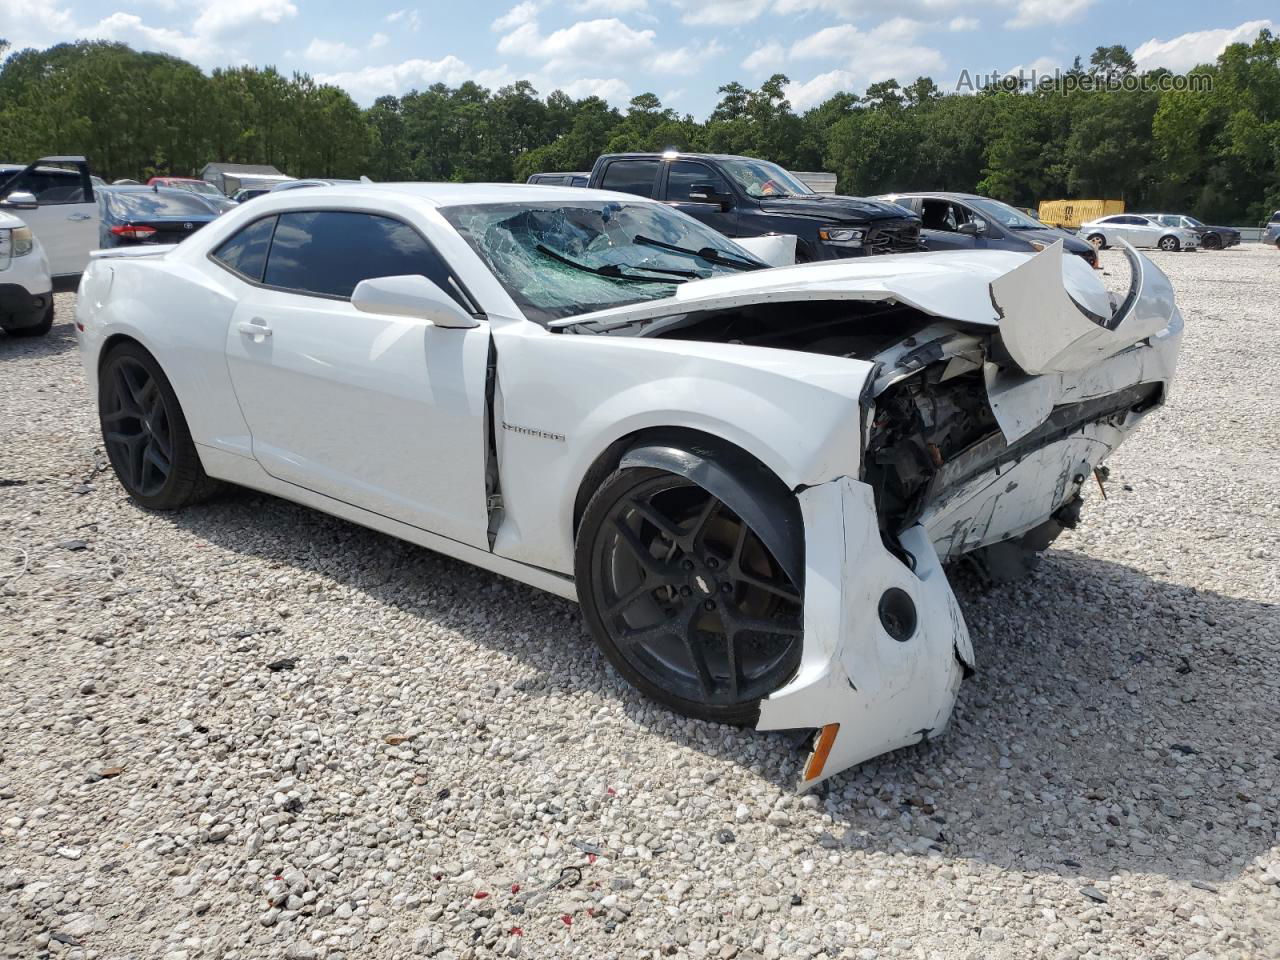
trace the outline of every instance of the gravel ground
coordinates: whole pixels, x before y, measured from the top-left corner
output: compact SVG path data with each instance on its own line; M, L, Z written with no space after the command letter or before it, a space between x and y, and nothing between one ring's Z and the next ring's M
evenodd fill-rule
M63 295L51 337L0 344L0 956L178 960L527 957L1176 958L1280 957L1280 426L1276 397L1280 359L1280 255L1256 248L1155 257L1173 278L1188 323L1176 396L1113 460L1107 501L1092 493L1082 527L1064 537L1029 581L994 589L957 575L981 670L963 688L949 736L844 773L815 795L795 796L799 737L742 731L681 719L650 705L620 681L593 647L574 605L301 507L240 490L182 515L147 514L124 498L104 464Z

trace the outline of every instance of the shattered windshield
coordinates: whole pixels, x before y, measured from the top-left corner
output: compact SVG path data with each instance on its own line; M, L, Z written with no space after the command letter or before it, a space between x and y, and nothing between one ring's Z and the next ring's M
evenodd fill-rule
M493 273L527 317L542 324L603 309L672 296L678 283L766 267L760 261L719 233L667 207L647 203L585 202L570 204L508 203L451 207L440 210Z

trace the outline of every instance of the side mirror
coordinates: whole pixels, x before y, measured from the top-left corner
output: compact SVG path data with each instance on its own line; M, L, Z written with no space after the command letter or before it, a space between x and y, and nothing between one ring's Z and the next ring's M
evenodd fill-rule
M714 204L719 204L722 209L729 209L732 205L732 195L719 191L715 185L710 183L697 183L691 185L689 191L690 201Z
M975 221L969 221L959 225L956 232L966 235L974 236L984 231Z
M3 205L12 209L35 209L39 206L35 195L27 191L12 191L4 200Z
M467 329L479 326L479 321L465 312L437 285L422 275L402 275L367 279L357 285L351 297L352 305L361 312L407 317L429 321L438 327L449 329Z

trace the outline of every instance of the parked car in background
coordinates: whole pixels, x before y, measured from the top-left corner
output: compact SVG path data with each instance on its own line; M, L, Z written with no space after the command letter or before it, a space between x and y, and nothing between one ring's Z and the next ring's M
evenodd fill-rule
M71 285L88 263L90 251L97 246L99 212L88 162L81 156L44 157L27 165L0 163L0 209L16 214L31 230L44 249L55 284Z
M1233 227L1207 225L1196 218L1186 215L1159 213L1144 213L1143 216L1164 226L1171 227L1180 227L1190 230L1199 236L1201 247L1212 251L1238 245L1241 241L1241 232Z
M737 239L772 234L796 235L796 260L804 262L919 250L919 217L898 205L860 198L818 194L778 164L750 157L702 154L667 153L606 154L596 160L588 186L655 199L669 204L723 234Z
M231 198L234 201L238 204L264 195L271 192L271 187L248 187L236 191Z
M309 178L291 180L279 183L271 187L269 192L277 192L301 188L331 186L345 184L355 184L361 182L357 180L343 179Z
M152 177L147 181L147 185L165 187L182 190L193 193L199 196L209 204L219 213L233 208L236 204L234 200L226 196L213 184L203 180L193 178L171 177Z
M586 187L590 176L590 172L545 172L531 175L527 180L526 184L539 185Z
M50 331L54 318L54 299L49 264L42 246L29 227L15 214L0 209L0 329L14 336L39 336Z
M100 225L98 246L103 249L126 246L176 244L217 218L219 214L201 197L185 190L150 186L113 186L99 189Z
M1104 249L1123 240L1138 248L1157 248L1167 251L1195 251L1199 245L1199 236L1195 231L1179 226L1167 226L1142 215L1130 214L1109 216L1082 224L1078 234L1098 249Z
M1061 240L1066 251L1084 259L1092 266L1098 266L1097 252L1091 244L1042 223L1017 208L999 201L971 194L943 192L911 192L890 194L875 198L902 205L921 217L922 227L920 244L926 250L995 249L1038 251Z
M1280 248L1280 211L1276 211L1272 215L1264 230L1262 237L1262 242L1276 245Z
M1112 301L1096 272L1056 244L1037 254L993 250L847 260L770 269L716 231L653 200L566 187L454 184L368 184L276 193L223 216L179 247L95 254L77 300L77 338L109 461L125 493L146 509L179 509L208 496L216 478L308 505L580 602L587 627L619 673L651 698L687 716L760 728L821 731L799 778L808 787L857 762L942 734L975 653L943 564L966 555L983 569L1013 576L1079 516L1082 492L1096 468L1165 400L1184 326L1166 276L1131 250L1129 295Z

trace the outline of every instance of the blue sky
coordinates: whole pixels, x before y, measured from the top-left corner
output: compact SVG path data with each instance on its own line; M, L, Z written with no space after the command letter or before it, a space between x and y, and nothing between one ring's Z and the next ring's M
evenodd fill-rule
M716 87L732 79L754 86L774 72L788 74L793 105L802 110L841 90L862 91L868 83L894 76L903 84L925 73L950 90L964 69L972 74L1028 68L1052 70L1104 44L1123 43L1138 55L1140 66L1180 69L1211 59L1230 41L1252 39L1263 25L1278 30L1275 0L1184 0L1156 3L1145 0L647 0L523 0L414 3L408 0L204 0L200 6L181 0L0 0L0 35L18 46L44 46L81 37L118 39L140 48L175 53L207 68L241 62L304 71L345 88L363 105L382 93L401 93L439 81L454 85L470 78L491 87L527 77L543 95L558 87L576 96L598 94L620 106L638 92L653 91L668 105L701 118L716 104Z

